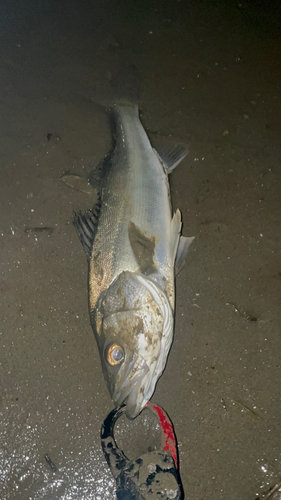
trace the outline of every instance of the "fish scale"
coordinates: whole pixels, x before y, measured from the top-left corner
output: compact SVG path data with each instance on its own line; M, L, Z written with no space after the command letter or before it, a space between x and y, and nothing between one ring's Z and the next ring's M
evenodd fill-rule
M155 256L156 266L160 268L166 265L165 274L167 274L167 265L169 258L169 233L171 216L166 179L166 174L160 161L154 152L138 117L137 107L127 106L115 106L113 112L116 119L117 132L116 137L116 146L109 174L105 180L104 193L104 200L100 215L92 261L98 252L105 256L105 278L101 286L95 280L95 264L89 274L93 290L90 300L93 308L102 290L107 288L113 280L125 269L135 272L138 268L128 237L128 225L131 220L149 236L154 235L158 243L155 249ZM169 267L170 280L173 279L172 271L173 263ZM110 247L110 256L107 254Z

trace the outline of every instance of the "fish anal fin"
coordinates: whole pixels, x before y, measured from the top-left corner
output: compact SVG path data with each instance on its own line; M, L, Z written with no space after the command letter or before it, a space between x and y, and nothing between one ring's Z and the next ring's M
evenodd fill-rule
M194 239L194 237L187 237L181 236L179 242L176 255L175 264L175 274L177 275L181 270L184 266L186 258L187 253L190 246Z
M159 148L155 151L159 157L167 173L170 174L175 167L185 158L188 153L188 147L183 144L177 144L175 145L171 145L163 146Z

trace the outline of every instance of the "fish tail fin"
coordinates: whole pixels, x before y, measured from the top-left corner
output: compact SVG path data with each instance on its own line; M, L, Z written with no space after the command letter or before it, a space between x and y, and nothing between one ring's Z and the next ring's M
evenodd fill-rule
M122 72L122 76L121 77L120 72L116 78L115 86L118 87L118 91L116 91L116 96L114 100L115 103L123 101L126 105L130 105L138 109L138 105L140 92L140 78L138 70L135 65L130 64L126 66Z
M79 94L84 98L91 100L96 106L104 109L111 110L116 104L125 105L129 105L138 108L139 95L140 91L140 79L138 69L134 64L128 63L119 63L117 66L103 75L103 79L94 83L91 89L87 88L81 88Z
M121 79L119 73L116 77L115 86L119 89L115 91L115 96L110 107L110 111L114 111L115 107L125 107L133 109L137 116L139 112L139 75L136 66L132 65L128 65L123 72Z

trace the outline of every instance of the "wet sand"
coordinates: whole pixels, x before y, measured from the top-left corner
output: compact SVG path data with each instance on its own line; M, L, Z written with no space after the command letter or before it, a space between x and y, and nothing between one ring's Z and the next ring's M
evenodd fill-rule
M114 499L114 483L102 454L99 435L101 423L113 406L102 375L98 351L89 322L87 300L87 262L72 224L72 210L91 208L91 196L70 188L59 179L65 173L84 175L99 163L110 147L110 132L104 111L94 103L111 97L115 76L127 64L136 64L140 75L140 108L142 121L153 143L188 142L191 152L170 176L173 207L181 209L184 223L183 234L196 237L189 251L187 263L177 279L175 336L167 367L152 398L171 416L178 439L182 481L186 500L253 500L281 479L280 371L281 361L281 240L280 236L281 216L281 63L280 8L276 1L266 11L261 3L181 2L116 1L94 2L25 2L3 3L0 15L0 114L1 221L0 242L1 378L0 497L7 500L76 499ZM135 439L137 452L143 445L141 431L137 423L122 422L119 432L122 445ZM143 416L145 434L149 436L149 421ZM44 457L47 453L56 468L55 473Z

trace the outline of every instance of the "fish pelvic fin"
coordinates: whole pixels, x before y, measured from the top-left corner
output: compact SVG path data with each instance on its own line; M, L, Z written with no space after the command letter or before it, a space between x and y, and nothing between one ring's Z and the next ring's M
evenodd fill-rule
M184 266L186 261L186 257L189 247L193 241L195 237L188 237L180 236L179 244L178 245L176 257L175 262L175 274L178 275L181 270Z
M167 173L170 174L177 165L187 156L188 152L188 147L183 144L178 144L174 145L169 145L159 148L155 151L164 167Z
M97 228L98 221L100 210L100 200L92 209L88 211L84 214L81 212L74 212L73 224L76 230L81 243L86 254L88 262L90 261L92 250Z
M194 237L188 237L180 236L182 224L181 217L181 213L179 209L177 209L172 219L171 224L171 237L170 241L171 249L171 259L175 266L175 273L176 275L180 272L183 267L185 263L187 253L190 245L194 239Z
M182 224L181 217L181 213L179 209L177 209L173 216L172 221L171 219L170 238L170 254L171 260L174 264L176 258L177 250L179 243L180 236Z

